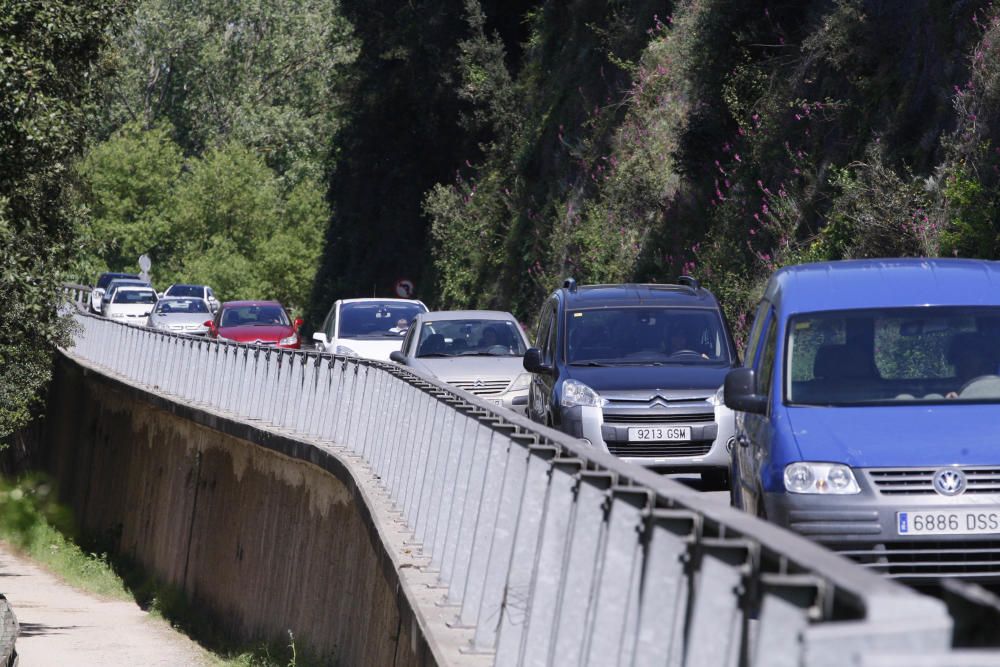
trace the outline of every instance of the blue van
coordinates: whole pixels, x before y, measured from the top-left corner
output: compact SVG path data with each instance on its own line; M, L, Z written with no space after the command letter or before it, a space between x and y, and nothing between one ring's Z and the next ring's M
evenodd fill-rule
M945 575L983 579L1000 578L1000 263L953 259L884 259L818 263L784 268L773 275L757 308L742 367L728 373L723 400L736 414L736 440L731 464L732 504L810 537L885 574L915 580Z

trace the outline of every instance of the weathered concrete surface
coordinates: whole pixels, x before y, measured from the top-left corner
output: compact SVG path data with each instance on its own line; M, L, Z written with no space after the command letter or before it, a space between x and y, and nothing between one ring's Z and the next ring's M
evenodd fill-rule
M340 457L313 445L166 400L88 370L70 359L60 358L53 386L45 436L48 465L88 534L111 537L119 549L162 578L181 587L190 600L210 611L229 635L247 640L287 641L287 631L293 632L298 646L332 664L423 666L437 662L422 626L426 619L414 611L399 574L406 565L386 543L369 509L370 498Z

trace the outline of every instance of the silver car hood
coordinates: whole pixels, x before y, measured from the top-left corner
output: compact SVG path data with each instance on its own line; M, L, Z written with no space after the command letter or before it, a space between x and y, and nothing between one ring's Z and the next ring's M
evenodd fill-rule
M168 313L163 315L157 314L152 314L149 319L153 325L160 327L167 325L201 325L213 317L211 313Z

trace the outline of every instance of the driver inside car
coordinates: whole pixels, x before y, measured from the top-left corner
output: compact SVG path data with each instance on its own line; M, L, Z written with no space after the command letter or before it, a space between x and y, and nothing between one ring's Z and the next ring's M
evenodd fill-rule
M948 361L955 367L956 388L946 394L945 398L958 398L962 392L973 380L986 376L996 375L998 369L989 352L990 348L982 338L975 334L961 334L953 337L949 346Z

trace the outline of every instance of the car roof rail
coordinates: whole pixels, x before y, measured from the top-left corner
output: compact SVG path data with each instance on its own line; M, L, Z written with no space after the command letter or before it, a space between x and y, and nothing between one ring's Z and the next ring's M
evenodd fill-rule
M680 275L677 281L679 285L683 285L689 287L695 291L698 291L700 288L700 282L695 278L689 275Z
M570 277L563 280L563 288L567 289L569 292L574 293L577 291L577 283L575 279Z

